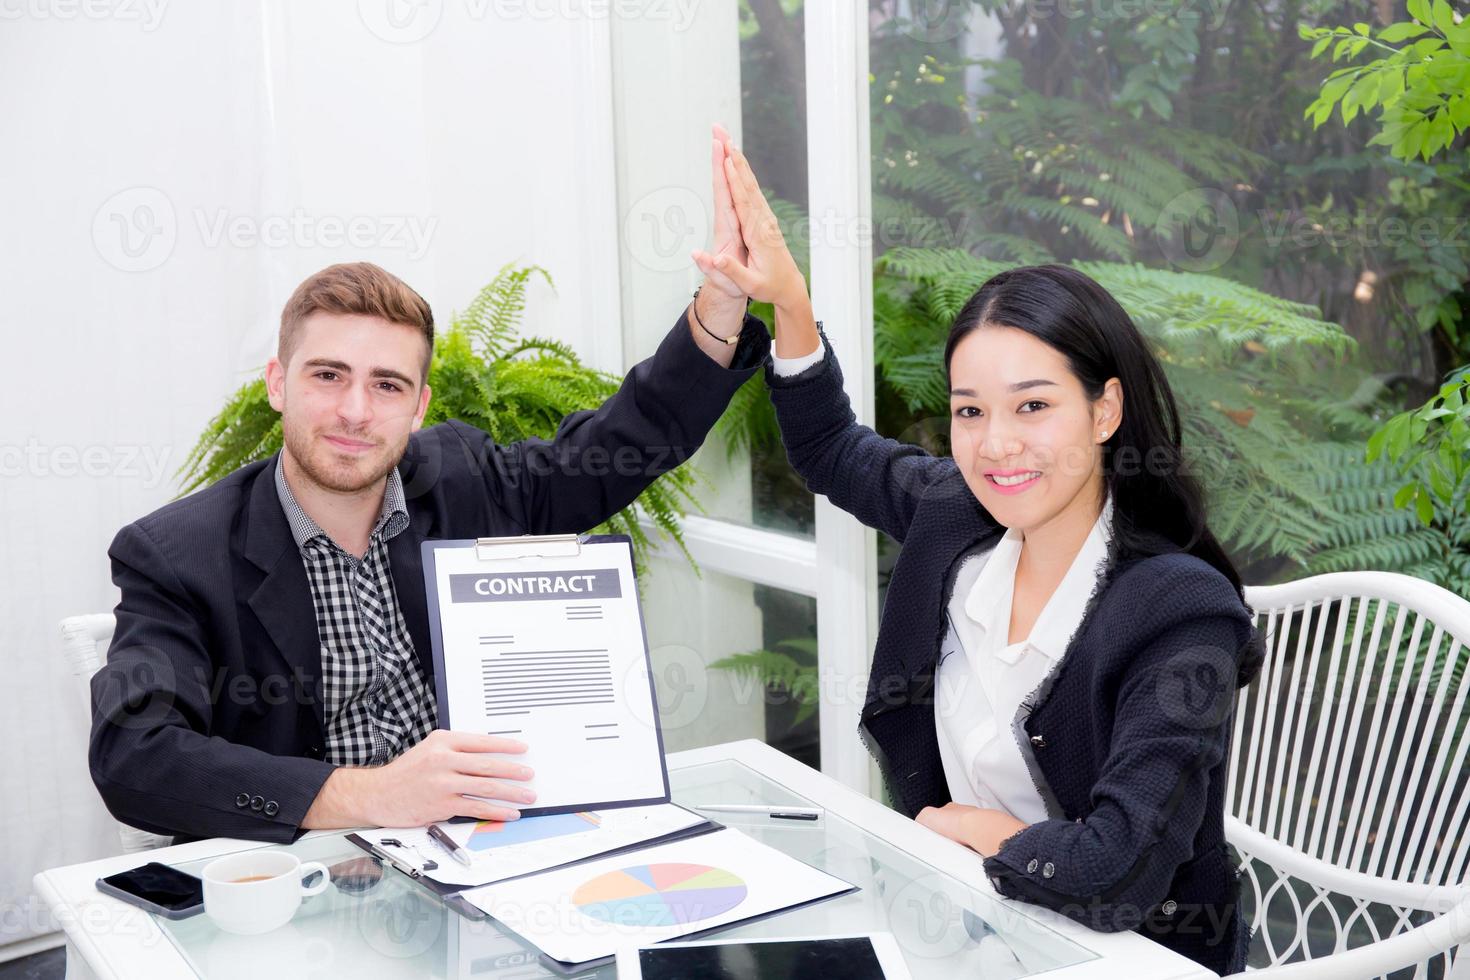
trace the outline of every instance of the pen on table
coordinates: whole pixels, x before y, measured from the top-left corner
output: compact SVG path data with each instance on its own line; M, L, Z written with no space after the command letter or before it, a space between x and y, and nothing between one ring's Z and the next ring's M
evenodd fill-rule
M473 866L470 853L436 825L431 824L427 829L428 835L436 842L446 849L453 858L461 864L467 867Z
M381 860L385 861L398 870L412 878L418 878L422 876L423 870L401 862L392 854L370 841L368 843L370 853Z
M772 819L815 821L825 812L819 807L785 806L739 804L706 804L704 805L695 805L694 809L712 812L761 814L769 815Z

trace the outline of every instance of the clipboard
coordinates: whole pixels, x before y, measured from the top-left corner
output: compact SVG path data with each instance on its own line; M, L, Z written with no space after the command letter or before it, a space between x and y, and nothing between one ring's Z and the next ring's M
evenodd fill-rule
M435 880L432 876L440 861L451 860L446 854L428 858L416 848L383 843L381 832L369 829L346 834L344 839L365 851L381 863L387 864L441 900L460 915L473 920L487 918L485 913L460 897L460 893L481 886L472 884L449 884ZM681 830L617 847L547 867L500 879L505 882L531 877L551 871L627 854L632 854L653 847L722 830L724 824L706 818L704 822Z
M577 779L602 787L590 797L563 799L521 808L522 817L668 803L671 799L650 653L638 593L631 539L626 535L559 534L425 541L421 544L439 727L514 736L530 746L524 761L538 773L531 784L540 795L549 774L527 725L540 726L543 749L558 767L552 773L565 784L570 778L566 767L582 766ZM463 716L471 695L463 682L477 656L485 713L466 722L453 716L455 703ZM514 626L488 626L475 649L467 649L469 624L497 623L501 614ZM586 759L570 759L558 753L563 740L581 736ZM538 631L571 638L567 645L537 646ZM636 792L619 795L614 779L637 786ZM580 565L595 548L600 567ZM553 631L549 616L560 614ZM455 622L446 624L446 606ZM574 692L558 699L554 691ZM598 696L611 690L612 701Z

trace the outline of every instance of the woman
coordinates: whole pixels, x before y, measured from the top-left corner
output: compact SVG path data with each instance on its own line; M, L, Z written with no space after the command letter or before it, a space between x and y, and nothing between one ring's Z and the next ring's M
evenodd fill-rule
M1168 382L1137 328L1109 293L1077 270L1056 265L1012 270L987 281L955 318L946 346L953 458L937 458L856 424L833 350L814 321L806 287L745 158L727 143L728 201L718 201L722 220L738 221L748 255L695 253L707 276L776 306L775 358L767 377L789 459L811 489L902 544L888 591L859 730L884 771L896 808L978 852L997 892L1053 908L1098 930L1134 929L1222 974L1242 970L1249 935L1238 913L1238 875L1223 837L1224 793L1233 693L1259 670L1261 649L1235 568L1206 526L1200 490L1181 467L1179 420Z

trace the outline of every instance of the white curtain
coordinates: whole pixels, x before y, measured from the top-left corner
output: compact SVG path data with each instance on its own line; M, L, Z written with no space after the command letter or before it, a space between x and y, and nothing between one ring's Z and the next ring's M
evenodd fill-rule
M558 288L533 293L529 329L570 343L596 366L614 371L650 352L639 339L623 347L620 307L607 23L577 16L495 18L493 4L170 3L166 0L0 0L0 335L6 355L0 433L0 895L0 945L56 929L30 892L34 872L115 852L117 837L90 783L85 756L88 719L82 687L61 661L57 625L67 615L111 610L115 602L105 551L116 529L176 496L175 473L204 424L272 352L279 309L296 282L331 262L367 258L399 273L424 294L443 323L508 261L533 262L549 268Z

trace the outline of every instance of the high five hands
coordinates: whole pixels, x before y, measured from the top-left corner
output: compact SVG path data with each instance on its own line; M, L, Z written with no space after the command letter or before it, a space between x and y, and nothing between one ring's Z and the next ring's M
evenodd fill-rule
M777 221L749 164L722 126L713 127L715 234L714 252L694 251L693 258L709 281L732 295L747 295L759 301L794 310L806 302L806 283L787 246Z
M745 156L722 127L714 126L712 153L714 176L715 239L712 253L697 249L691 255L709 283L731 296L749 296L757 301L773 303L777 317L776 348L778 356L797 357L815 350L819 342L804 278L788 248L778 222Z

